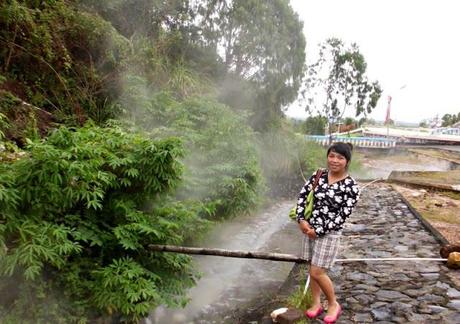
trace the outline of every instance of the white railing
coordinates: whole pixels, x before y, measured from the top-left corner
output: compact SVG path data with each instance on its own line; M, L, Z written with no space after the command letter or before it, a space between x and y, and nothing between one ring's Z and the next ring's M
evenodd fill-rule
M392 148L396 146L396 140L394 139L366 137L353 137L333 136L332 142L342 142L351 143L354 147L373 148ZM325 146L329 145L329 136L317 135L305 135L305 140L313 141L321 145Z

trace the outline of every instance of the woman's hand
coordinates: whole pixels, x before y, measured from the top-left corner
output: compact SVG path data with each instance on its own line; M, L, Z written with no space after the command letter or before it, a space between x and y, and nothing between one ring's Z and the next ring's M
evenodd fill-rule
M309 226L308 222L304 220L300 220L299 225L300 229L304 234L308 235L309 230L310 231L314 231L313 232L315 231Z
M306 234L307 234L310 239L312 239L312 240L317 238L316 231L315 233L314 229L310 228L310 230L308 230Z
M307 235L311 240L316 239L317 236L316 233L313 228L310 227L307 221L303 220L302 220L299 222L299 226L302 232Z

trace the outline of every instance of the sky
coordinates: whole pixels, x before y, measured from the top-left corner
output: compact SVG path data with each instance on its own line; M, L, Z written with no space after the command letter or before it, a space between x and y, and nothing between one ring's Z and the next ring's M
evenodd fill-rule
M388 95L392 96L391 115L392 120L417 123L424 119L460 112L460 37L460 21L459 17L460 1L454 0L300 0L291 0L291 5L304 23L304 31L307 42L306 53L307 64L313 63L317 56L319 43L331 37L339 38L348 44L356 42L367 63L367 74L370 80L377 80L384 91L375 109L368 117L384 121ZM305 118L309 115L296 103L288 108L287 115L299 118Z

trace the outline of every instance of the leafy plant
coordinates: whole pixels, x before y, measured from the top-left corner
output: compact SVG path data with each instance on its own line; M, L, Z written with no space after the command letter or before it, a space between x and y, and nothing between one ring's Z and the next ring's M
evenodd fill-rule
M178 161L184 152L178 140L173 138L154 141L137 134L126 132L117 127L104 128L88 125L80 129L58 128L43 142L28 142L27 156L14 162L0 164L0 270L3 282L8 277L15 277L21 289L50 296L57 293L75 307L65 310L89 319L107 315L122 316L128 320L139 319L158 304L181 305L185 302L184 292L195 283L196 275L192 268L189 257L150 252L147 245L157 243L180 244L198 229L202 231L206 224L198 215L206 212L206 207L198 203L172 204L165 195L178 185L183 167ZM23 319L37 319L41 311L33 306L19 309L21 295L19 291L7 307L13 308L12 313Z

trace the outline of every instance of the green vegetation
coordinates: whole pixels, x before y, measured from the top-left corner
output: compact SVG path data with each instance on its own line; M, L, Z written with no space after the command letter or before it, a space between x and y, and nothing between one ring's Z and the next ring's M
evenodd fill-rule
M376 106L382 92L382 89L377 81L372 82L368 79L366 74L367 64L364 57L355 43L347 47L340 39L332 38L320 44L319 59L308 67L305 82L305 86L309 91L306 96L307 101L306 110L310 112L316 112L323 116L332 118L337 121L343 117L348 108L351 108L357 117L363 114L370 113Z
M304 126L304 133L310 135L325 135L326 126L328 121L327 122L327 117L321 116L322 115L318 115L316 116L309 116L306 120Z
M442 127L448 127L460 122L460 111L457 115L453 114L445 114L442 118Z
M176 159L184 154L178 139L149 140L139 135L127 133L117 127L101 128L90 125L74 130L64 127L57 129L43 142L29 142L27 149L27 156L14 162L1 164L1 210L0 241L2 260L0 269L2 276L16 276L18 285L8 298L18 297L21 301L10 306L8 319L21 318L32 321L45 313L47 296L62 291L67 304L62 307L75 316L84 316L87 309L94 309L93 317L105 312L113 312L135 319L147 313L151 308L160 303L175 305L184 302L178 295L193 284L195 278L188 258L178 255L160 255L148 251L147 244L156 243L180 244L207 224L198 215L207 212L206 207L196 202L185 202L181 205L169 204L165 195L179 183L183 166ZM53 323L63 314L56 313L56 318L49 314L47 319ZM31 300L31 294L44 297Z
M213 223L244 213L253 213L267 194L274 196L296 194L302 182L301 169L306 177L325 161L324 148L306 142L296 134L282 113L283 108L296 99L304 74L305 42L300 21L286 0L217 1L107 0L7 0L0 3L0 258L0 321L7 323L122 321L134 323L160 304L176 307L186 304L185 294L198 277L189 257L149 252L148 245L153 243L188 244L203 235Z
M302 279L299 283L299 286L294 293L289 296L286 301L287 307L296 308L302 310L302 311L307 309L311 306L312 300L311 286L308 289L305 295L304 292L306 281L306 279ZM295 323L305 324L310 323L308 319L304 317L299 321ZM301 278L306 278L306 272L303 268L300 273Z

